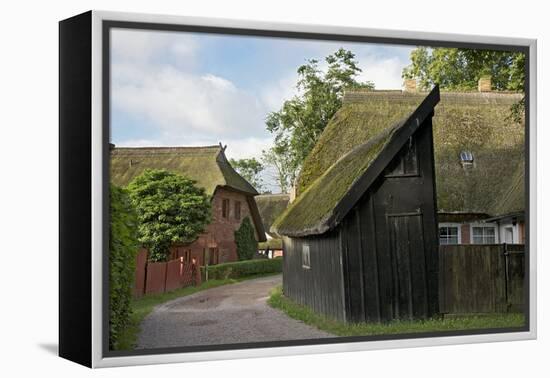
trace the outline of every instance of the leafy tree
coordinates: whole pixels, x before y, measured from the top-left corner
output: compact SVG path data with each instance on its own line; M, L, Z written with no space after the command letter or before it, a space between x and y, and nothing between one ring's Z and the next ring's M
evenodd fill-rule
M120 335L129 323L131 312L131 301L135 270L135 257L139 247L137 231L137 217L127 192L123 189L111 185L110 192L110 225L109 250L109 348L117 350Z
M525 54L516 52L457 48L434 48L418 47L411 52L411 64L403 69L402 78L417 79L420 88L426 90L430 88L437 82L442 89L453 90L473 90L477 88L478 80L485 76L491 76L492 88L498 91L506 90L523 92L525 83ZM524 107L524 99L521 102L512 107L512 117L518 122L521 118Z
M319 66L318 60L311 59L297 69L298 79L296 86L299 94L290 99L285 101L279 111L269 113L266 120L266 128L275 136L274 147L269 152L278 158L274 160L269 155L267 161L285 162L291 165L289 170L280 173L290 175L279 181L292 182L292 176L298 169L315 144L320 135L337 110L341 107L344 91L349 88L359 88L374 89L373 82L359 82L355 79L361 71L357 64L354 53L341 48L324 59L328 66L324 72ZM278 156L282 153L286 156Z
M211 211L210 199L205 193L204 189L195 186L195 182L180 175L164 170L147 169L133 180L128 186L133 204L136 208L139 222L139 241L150 251L150 261L166 261L170 245L175 242L185 242L194 240L203 230L210 221Z
M282 142L266 150L262 151L262 160L266 166L270 166L274 169L275 175L274 179L279 187L281 193L288 193L290 189L296 180L299 168L296 163L297 163L286 143Z
M237 247L238 260L251 260L258 249L258 245L257 241L255 237L255 231L249 217L245 217L241 223L239 229L234 232L235 240Z
M235 170L244 178L259 192L263 192L263 181L260 175L263 170L264 170L264 166L255 158L251 158L247 159L241 159L237 160L233 159L230 159L230 163Z

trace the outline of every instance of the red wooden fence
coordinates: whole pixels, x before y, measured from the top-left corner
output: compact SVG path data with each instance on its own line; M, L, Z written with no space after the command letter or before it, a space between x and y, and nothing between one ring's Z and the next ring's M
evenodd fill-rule
M141 296L145 291L145 281L146 277L145 275L146 271L147 259L147 249L141 248L138 252L136 259L136 263L134 291L134 296L137 297Z
M166 262L147 262L147 249L140 249L136 257L136 266L134 290L134 296L138 297L149 294L158 294L193 285L200 285L200 270L192 263L186 262L183 258L179 258Z

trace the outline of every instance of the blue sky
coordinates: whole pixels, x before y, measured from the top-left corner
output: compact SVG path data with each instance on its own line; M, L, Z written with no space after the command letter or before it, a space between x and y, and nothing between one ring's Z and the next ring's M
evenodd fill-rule
M111 140L118 146L186 146L227 144L226 154L232 158L259 157L262 151L270 146L273 137L265 130L265 118L268 113L279 109L285 99L291 98L295 94L296 68L313 57L323 63L324 57L342 47L354 52L362 72L358 79L373 81L377 89L401 89L401 69L409 63L411 47L357 43L240 36L225 36L212 34L114 29L112 33Z

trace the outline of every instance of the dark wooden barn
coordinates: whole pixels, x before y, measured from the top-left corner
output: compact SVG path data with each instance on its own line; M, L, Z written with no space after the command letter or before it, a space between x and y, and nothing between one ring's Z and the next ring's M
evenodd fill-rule
M342 156L301 194L274 223L272 229L284 238L283 293L294 300L330 317L346 322L385 321L397 319L427 318L438 312L438 272L436 204L432 128L434 109L440 98L439 90L436 86L409 116L394 124L385 125L379 133Z

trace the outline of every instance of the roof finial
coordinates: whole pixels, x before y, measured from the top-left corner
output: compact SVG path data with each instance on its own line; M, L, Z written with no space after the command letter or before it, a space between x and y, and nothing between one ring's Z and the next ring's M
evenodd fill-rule
M227 147L227 145L223 146L221 142L219 142L219 145L222 150L222 152L226 152L225 151Z

